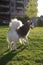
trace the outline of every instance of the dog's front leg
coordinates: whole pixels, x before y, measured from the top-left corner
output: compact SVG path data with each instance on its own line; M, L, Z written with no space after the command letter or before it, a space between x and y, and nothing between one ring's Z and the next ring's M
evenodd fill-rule
M27 35L24 39L25 39L25 42L29 43Z
M20 38L19 41L21 44L23 43L22 38Z

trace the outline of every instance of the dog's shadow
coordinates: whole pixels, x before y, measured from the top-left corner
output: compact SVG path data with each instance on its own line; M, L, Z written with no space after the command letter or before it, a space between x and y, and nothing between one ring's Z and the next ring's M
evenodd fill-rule
M8 51L8 50L3 53L6 53L5 55L3 55L0 59L0 65L6 65L13 57L17 55L17 53L21 52L26 48L26 44L25 46L21 45L17 48L17 51L12 50L14 51ZM7 53L6 52L9 52Z

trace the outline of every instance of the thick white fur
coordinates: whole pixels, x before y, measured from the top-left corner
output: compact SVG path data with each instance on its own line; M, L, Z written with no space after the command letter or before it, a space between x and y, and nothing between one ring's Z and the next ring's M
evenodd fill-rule
M22 23L23 22L19 20L15 18L16 19L12 19L9 25L9 28L12 29L16 30L17 29L23 25Z

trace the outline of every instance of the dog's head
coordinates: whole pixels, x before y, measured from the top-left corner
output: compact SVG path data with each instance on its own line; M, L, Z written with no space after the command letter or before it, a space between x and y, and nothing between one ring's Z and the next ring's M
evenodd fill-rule
M32 29L34 28L34 23L30 20L26 21L28 22L28 26Z

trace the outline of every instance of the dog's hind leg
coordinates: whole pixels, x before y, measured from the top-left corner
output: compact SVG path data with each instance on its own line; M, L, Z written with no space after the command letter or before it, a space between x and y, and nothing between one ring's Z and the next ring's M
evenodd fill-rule
M8 44L8 49L12 50L12 43L10 41Z
M16 43L15 41L13 44L13 50L17 50Z
M25 39L21 38L19 40L21 44L25 45L24 40Z
M11 40L10 42L7 38L8 45L8 49L11 49L12 51L12 45Z
M26 44L24 43L29 43L28 38L26 37L20 39L21 42L20 43L24 45Z

